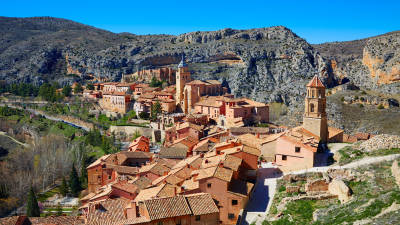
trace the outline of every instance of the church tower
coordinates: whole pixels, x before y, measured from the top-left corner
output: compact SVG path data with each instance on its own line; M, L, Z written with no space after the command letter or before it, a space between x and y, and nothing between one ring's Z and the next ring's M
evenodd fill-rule
M188 104L185 104L184 94L184 90L185 84L191 80L191 76L187 65L185 61L185 57L183 53L181 61L178 66L178 69L176 73L176 104L181 106L182 107Z
M325 87L321 81L318 76L314 76L312 80L307 84L307 92L305 100L305 112L303 118L303 128L316 135L319 136L322 142L327 142L328 138L328 130L326 110L326 104Z

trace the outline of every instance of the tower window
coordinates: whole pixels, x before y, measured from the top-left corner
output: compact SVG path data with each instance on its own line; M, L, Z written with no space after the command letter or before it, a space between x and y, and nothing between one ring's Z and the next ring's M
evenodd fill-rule
M310 106L310 112L314 112L314 104L311 103Z
M282 160L286 161L287 160L287 156L286 155L282 155Z
M295 152L298 153L300 152L300 147L295 147Z

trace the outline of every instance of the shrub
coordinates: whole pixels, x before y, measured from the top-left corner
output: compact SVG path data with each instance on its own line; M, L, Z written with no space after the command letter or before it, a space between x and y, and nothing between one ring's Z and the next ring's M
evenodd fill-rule
M344 97L341 97L340 101L341 100L343 103L344 101Z
M359 108L363 108L364 106L364 105L360 103L359 106Z
M380 106L379 104L377 108L380 109L384 109L384 107L381 103Z

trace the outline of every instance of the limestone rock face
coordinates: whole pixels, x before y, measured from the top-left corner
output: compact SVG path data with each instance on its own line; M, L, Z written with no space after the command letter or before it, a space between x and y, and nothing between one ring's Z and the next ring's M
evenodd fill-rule
M396 94L400 93L400 32L397 31L378 36L354 41L326 43L312 46L320 52L324 59L328 60L329 68L341 84L349 80L358 86L364 89L374 90L381 93L392 94Z
M328 192L333 195L337 195L339 200L342 202L340 203L345 203L349 201L351 197L351 193L350 189L342 180L338 179L334 179L328 186Z
M320 75L324 83L328 86L335 86L335 78L328 73L327 63L305 40L299 37L290 30L282 26L247 30L226 29L208 32L192 32L177 36L169 35L135 35L127 33L116 34L66 20L46 17L34 18L13 18L1 17L0 30L5 32L5 37L0 40L0 80L15 82L19 81L41 83L45 81L57 81L65 83L88 79L119 81L123 75L132 74L139 69L147 69L159 66L175 66L179 63L181 54L185 53L194 79L217 79L224 82L236 97L245 96L261 102L281 102L293 105L304 99L305 85L316 74ZM67 76L72 73L77 76Z

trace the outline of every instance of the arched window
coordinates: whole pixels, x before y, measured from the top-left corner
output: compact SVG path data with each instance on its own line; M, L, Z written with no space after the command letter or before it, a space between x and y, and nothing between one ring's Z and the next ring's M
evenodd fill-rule
M310 106L310 112L314 112L314 104L311 103Z

